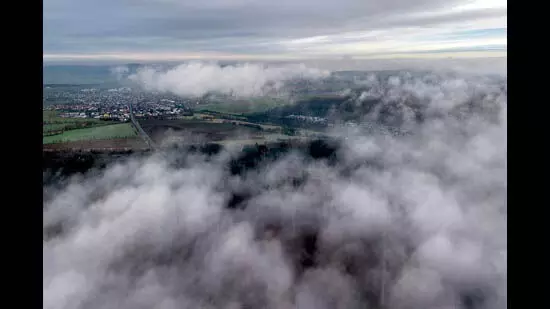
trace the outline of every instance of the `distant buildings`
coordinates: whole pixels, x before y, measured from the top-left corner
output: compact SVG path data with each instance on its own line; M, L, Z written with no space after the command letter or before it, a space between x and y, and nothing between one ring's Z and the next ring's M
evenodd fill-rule
M92 88L88 89L76 89L60 90L44 92L43 100L48 109L60 112L61 117L76 118L85 118L120 121L129 121L130 117L129 104L133 104L135 117L149 117L176 118L180 116L187 116L192 115L192 111L185 106L190 103L178 97L157 93L153 94L134 91L129 88L101 89Z
M67 112L65 113L61 113L59 116L63 118L87 118L87 117L86 113L82 112Z

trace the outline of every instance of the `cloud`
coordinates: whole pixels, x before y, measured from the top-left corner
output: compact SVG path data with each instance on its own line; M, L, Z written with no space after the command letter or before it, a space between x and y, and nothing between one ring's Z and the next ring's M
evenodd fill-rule
M485 58L479 58L479 54L475 54L462 58L452 58L451 55L442 53L439 58L432 55L426 55L426 57L410 58L406 56L398 58L365 59L357 57L353 57L349 59L318 59L306 60L300 61L308 67L325 69L334 71L351 70L362 70L367 71L388 70L439 71L455 71L463 73L482 75L485 74L495 74L507 76L507 57L503 56L496 56L491 57L487 54Z
M160 71L150 67L140 69L137 73L130 75L129 79L138 83L148 90L171 92L183 96L201 96L210 92L215 92L240 96L255 96L264 94L270 91L277 91L282 87L284 82L294 78L301 78L314 79L328 76L329 72L317 69L308 68L303 65L282 65L276 66L248 63L224 66L214 63L190 62L175 67L166 71Z
M118 80L120 80L126 76L129 72L129 68L125 66L115 66L117 67L112 67L110 70L111 74L115 75L116 76Z
M299 152L292 152L240 174L232 174L226 169L233 154L224 152L212 157L180 152L133 159L112 165L102 172L74 179L44 200L43 274L44 308L128 308L358 308L383 306L390 308L504 308L506 303L507 209L506 199L507 95L488 78L438 75L410 76L399 74L389 78L372 74L363 82L384 87L379 96L384 104L403 102L405 93L425 98L419 102L441 112L417 124L408 136L350 133L337 152L337 161L313 160ZM288 72L255 67L231 67L227 72L216 66L196 64L175 69L176 89L181 72L198 71L209 77L241 76L241 71L254 76L287 76ZM245 196L241 209L228 209L228 202L235 193ZM461 117L448 112L459 106L470 107ZM230 89L226 85L206 88ZM481 96L472 96L471 87ZM220 82L213 78L209 80L215 85Z
M228 56L242 56L275 55L283 57L289 54L311 57L307 50L293 49L280 43L289 40L301 40L305 43L313 37L328 36L332 38L332 47L338 50L337 38L351 32L368 32L387 31L396 33L411 28L419 36L438 28L442 34L449 33L461 27L469 27L475 29L486 29L488 22L499 28L506 28L506 1L474 1L458 0L454 1L426 0L405 1L399 0L385 1L373 0L315 1L311 0L279 1L275 4L268 1L203 1L198 3L193 1L129 1L125 0L109 1L101 0L92 4L84 1L50 0L44 3L44 54L52 56L58 54L78 55L83 53L94 54L97 60L101 60L103 55L111 53L126 54L126 60L132 60L132 54L147 54L150 61L161 58L162 54L219 53ZM389 44L397 39L388 39L377 38L382 44ZM338 56L338 52L326 51L329 56ZM353 54L360 55L365 51L359 50ZM364 43L361 39L350 43Z

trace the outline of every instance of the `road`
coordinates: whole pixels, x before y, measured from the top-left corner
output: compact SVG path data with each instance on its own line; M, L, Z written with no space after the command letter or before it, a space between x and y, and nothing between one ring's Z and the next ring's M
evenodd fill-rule
M142 128L138 122L135 119L133 111L132 105L133 104L129 103L130 117L131 121L133 124L137 129L139 133L147 144L149 148L153 150L157 149L156 145Z

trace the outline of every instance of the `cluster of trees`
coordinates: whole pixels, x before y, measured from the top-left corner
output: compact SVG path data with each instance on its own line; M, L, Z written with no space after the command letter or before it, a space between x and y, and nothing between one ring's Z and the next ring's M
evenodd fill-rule
M61 130L50 130L48 131L44 131L43 134L44 137L49 136L51 136L61 134L65 131Z

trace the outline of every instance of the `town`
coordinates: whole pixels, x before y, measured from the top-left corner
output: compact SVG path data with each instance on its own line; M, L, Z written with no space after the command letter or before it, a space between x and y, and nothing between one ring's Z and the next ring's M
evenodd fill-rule
M132 104L135 118L147 118L176 119L182 116L193 116L192 110L187 107L193 102L167 94L147 93L136 91L129 88L99 89L94 88L76 89L59 89L45 88L43 99L44 110L51 110L59 112L59 116L65 118L91 118L103 120L118 121L125 122L130 121L130 115L129 104ZM195 105L197 100L194 100Z

